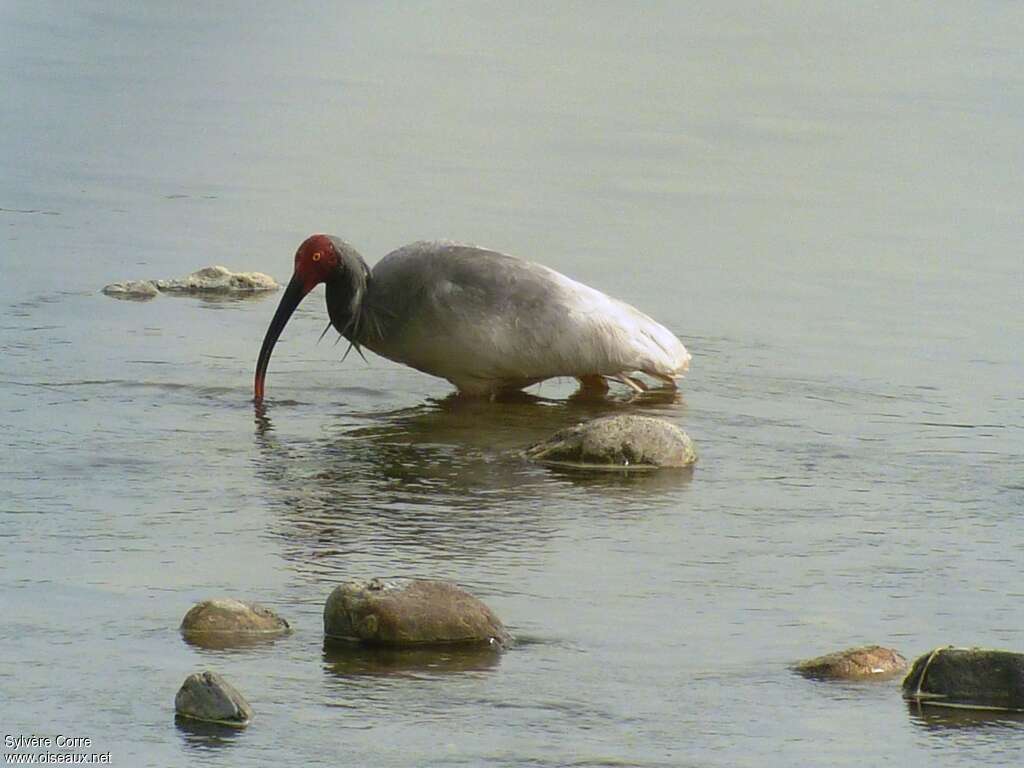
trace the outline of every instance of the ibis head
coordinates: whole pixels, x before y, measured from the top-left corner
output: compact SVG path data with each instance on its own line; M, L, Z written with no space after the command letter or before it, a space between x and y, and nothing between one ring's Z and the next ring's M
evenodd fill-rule
M306 239L299 247L295 255L293 273L265 335L256 366L254 389L255 400L262 401L265 390L265 377L272 351L286 324L302 300L321 282L329 286L329 306L332 322L344 336L349 334L358 318L365 293L369 270L360 255L348 244L333 236L322 234L315 234Z

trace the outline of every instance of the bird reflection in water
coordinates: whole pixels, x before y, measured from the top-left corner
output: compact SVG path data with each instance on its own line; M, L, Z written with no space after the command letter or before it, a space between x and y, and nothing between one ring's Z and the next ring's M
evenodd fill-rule
M282 402L258 403L254 414L259 451L256 472L271 500L281 508L280 523L273 533L287 542L285 556L300 569L323 575L350 575L356 559L389 564L389 572L399 563L412 576L421 566L453 573L466 564L510 562L544 557L544 543L563 531L568 516L644 516L667 503L690 476L685 473L581 471L545 467L526 461L523 449L563 428L606 414L638 411L676 417L685 405L677 391L654 391L622 401L614 398L554 400L519 392L493 401L456 395L389 412L340 411L314 439L286 439L273 429L271 409L291 406ZM595 507L590 498L597 489L603 502Z

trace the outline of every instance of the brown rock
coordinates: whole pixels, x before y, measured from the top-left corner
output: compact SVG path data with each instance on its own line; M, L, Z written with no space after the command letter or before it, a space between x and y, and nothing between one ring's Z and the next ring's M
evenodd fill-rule
M905 671L908 665L907 661L895 650L876 645L851 648L797 663L794 670L807 677L826 679L845 679L850 680L890 678Z
M269 609L254 603L244 602L230 598L217 598L202 601L189 610L181 624L181 631L187 635L212 634L281 634L291 630L288 622Z
M326 601L324 612L324 632L329 639L363 642L367 644L398 647L420 645L463 644L490 644L502 646L511 638L502 623L485 604L457 586L443 581L402 579L388 580L374 579L345 583L334 589Z

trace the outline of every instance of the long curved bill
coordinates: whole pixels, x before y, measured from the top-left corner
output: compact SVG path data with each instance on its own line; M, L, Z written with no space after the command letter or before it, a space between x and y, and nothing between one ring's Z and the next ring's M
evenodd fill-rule
M309 292L298 276L294 274L285 290L274 316L267 330L259 355L255 371L254 390L254 398L256 402L263 401L265 389L264 382L267 369L273 348L291 316L299 304Z

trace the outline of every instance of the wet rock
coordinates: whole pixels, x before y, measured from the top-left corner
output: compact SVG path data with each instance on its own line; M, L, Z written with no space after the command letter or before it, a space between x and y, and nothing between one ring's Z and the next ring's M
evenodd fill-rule
M194 272L181 279L151 281L159 291L170 292L202 293L206 292L225 293L247 293L278 290L280 286L273 278L266 274L255 272L244 272L234 273L222 266L208 266Z
M1024 654L1006 651L977 648L959 648L950 646L936 649L916 659L910 672L903 682L903 694L906 699L922 704L958 708L985 709L1018 712L1024 712Z
M870 645L843 650L801 662L794 666L795 671L809 678L854 680L873 679L887 679L905 671L908 665L907 660L895 650L876 645Z
M191 674L184 682L175 697L175 712L181 717L240 728L248 725L253 715L252 708L240 693L217 673L210 671Z
M223 636L268 635L277 635L291 631L288 622L269 609L254 603L245 602L229 598L216 598L202 601L191 608L183 619L180 628L183 634L190 638L212 635Z
M372 645L396 647L424 645L471 644L505 645L509 640L509 635L502 623L480 600L455 585L443 581L399 579L389 580L373 579L369 581L354 581L343 584L334 589L326 601L324 612L324 632L329 639L360 642Z
M696 449L690 437L675 425L661 419L631 415L621 415L601 418L559 431L550 438L527 449L526 456L537 461L554 464L616 469L629 468L690 467L697 461Z
M118 282L107 285L102 290L103 293L114 298L132 300L147 300L153 298L160 293L153 281L143 280L141 281L130 281Z

